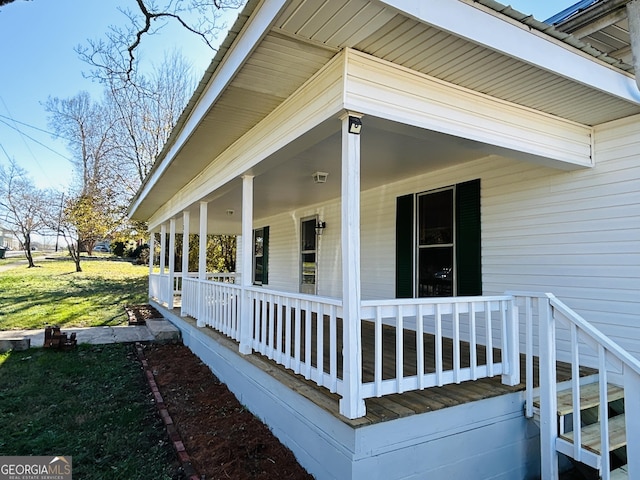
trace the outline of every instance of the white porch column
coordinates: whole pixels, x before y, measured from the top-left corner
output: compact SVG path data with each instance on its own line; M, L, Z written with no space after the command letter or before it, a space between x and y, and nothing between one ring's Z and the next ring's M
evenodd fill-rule
M167 299L168 309L174 309L175 285L174 286L175 279L175 246L176 226L176 222L175 218L170 219L169 236L169 257L168 261L169 277L169 286Z
M244 289L252 284L253 235L253 176L243 175L242 206L241 256L240 275L240 281L243 288L241 300L240 313L240 340L239 351L243 354L250 354L252 351L252 327L253 323L252 314L252 310L249 299L248 292ZM238 271L238 264L236 268Z
M181 316L185 316L184 310L185 302L185 281L188 277L189 261L189 248L190 226L190 212L186 210L183 213L183 230L182 253L182 267L181 265L182 276L181 291L182 289Z
M340 413L351 419L366 415L365 403L360 394L362 380L361 325L360 311L361 303L360 248L360 114L348 112L341 118L342 124L342 173L341 196L342 280L343 316L343 371L344 395L340 402Z
M198 312L197 327L204 327L206 324L204 317L205 308L204 307L205 298L204 291L204 284L201 282L206 279L207 236L208 226L208 203L204 201L200 202L199 223L199 251L198 274L199 283L198 286Z
M160 256L159 260L160 270L160 275L164 275L165 271L166 261L166 224L162 224L160 234Z
M190 211L183 211L183 231L182 254L182 272L183 280L188 276L189 270L189 254L190 222Z
M150 232L149 245L149 289L148 295L151 299L153 291L152 287L153 283L153 279L151 277L153 273L153 269L155 261L155 233L152 229Z

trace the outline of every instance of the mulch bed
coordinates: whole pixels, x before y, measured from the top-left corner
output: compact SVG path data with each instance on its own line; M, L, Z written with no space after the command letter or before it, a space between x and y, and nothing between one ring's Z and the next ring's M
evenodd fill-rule
M153 344L144 346L144 355L172 420L180 435L195 471L205 479L313 479L299 464L291 451L280 443L267 427L240 404L236 398L188 348L182 345L168 344L163 345Z

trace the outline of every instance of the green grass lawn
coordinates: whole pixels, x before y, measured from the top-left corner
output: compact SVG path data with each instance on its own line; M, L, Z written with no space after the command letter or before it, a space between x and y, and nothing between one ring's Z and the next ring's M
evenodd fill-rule
M72 456L74 478L95 480L130 479L172 479L176 471L175 453L168 439L131 345L113 344L101 346L82 345L69 352L44 349L38 349L0 354L0 456L18 455L39 456Z
M84 260L80 263L84 272L76 273L74 263L70 259L60 260L36 260L36 268L27 268L24 264L0 273L0 330L27 329L39 329L48 324L54 324L64 328L73 327L98 326L125 324L128 320L123 305L147 303L148 267L105 258L94 260Z

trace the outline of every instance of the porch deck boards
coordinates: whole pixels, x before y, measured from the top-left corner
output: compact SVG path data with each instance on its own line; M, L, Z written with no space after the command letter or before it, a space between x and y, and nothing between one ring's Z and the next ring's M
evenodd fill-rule
M258 351L244 358L306 398L352 427L357 427L428 412L524 390L525 386L525 357L521 354L521 384L512 387L502 384L500 375L461 383L383 396L384 397L366 399L366 416L352 420L346 418L339 413L339 395L330 393L326 388L320 387L313 382L258 353ZM362 334L363 348L363 374L365 381L373 380L373 366L369 359L373 358L374 332L373 328L363 328ZM390 378L395 370L395 333L383 335L386 352L383 377ZM210 328L204 328L203 331L214 340L237 353L239 344L230 338ZM453 352L451 340L442 343L447 353L444 357L444 369L451 369L453 364ZM433 335L424 334L425 358L433 358L435 341ZM569 364L558 363L558 382L570 379L571 373ZM415 332L405 330L405 351L415 348ZM406 375L417 372L415 362L411 363L411 355L405 355L404 370ZM464 366L469 364L469 346L461 341L461 364ZM534 361L534 386L537 386L538 372L537 357ZM432 371L435 367L425 362L425 372ZM187 322L195 326L195 321L189 317L180 317ZM478 349L479 360L485 357L484 349ZM592 372L586 369L580 373L586 375ZM174 309L175 315L180 316L179 309Z

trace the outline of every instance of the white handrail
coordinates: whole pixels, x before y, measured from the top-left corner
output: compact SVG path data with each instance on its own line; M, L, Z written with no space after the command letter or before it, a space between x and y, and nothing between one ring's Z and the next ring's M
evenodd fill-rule
M339 346L342 339L341 332L342 302L338 299L268 290L260 287L245 287L252 320L252 346L254 350L316 383L327 388L333 393L344 395L342 376L338 370L338 355L342 354ZM325 353L325 339L330 349ZM325 363L325 354L329 357Z
M609 445L608 388L609 378L613 376L612 368L616 367L620 371L625 397L625 416L628 452L637 452L640 446L640 413L637 407L640 397L640 362L587 321L550 293L510 292L519 301L525 301L527 383L526 388L526 415L533 416L533 343L534 301L537 301L539 326L538 351L539 358L540 410L542 475L543 480L558 478L557 451L599 469L603 480L610 479ZM588 365L598 370L599 407L601 452L607 452L599 456L582 448L580 385L580 367L585 363L587 353L595 357L595 363ZM559 324L568 332L569 349L564 354L571 366L571 384L573 409L573 442L561 441L557 421L557 393L556 370L557 333ZM628 454L629 478L640 478L640 457L635 454Z
M638 374L640 374L640 361L634 357L595 327L580 316L553 295L553 294L546 294L550 301L551 306L561 313L590 337L605 348L610 353Z

